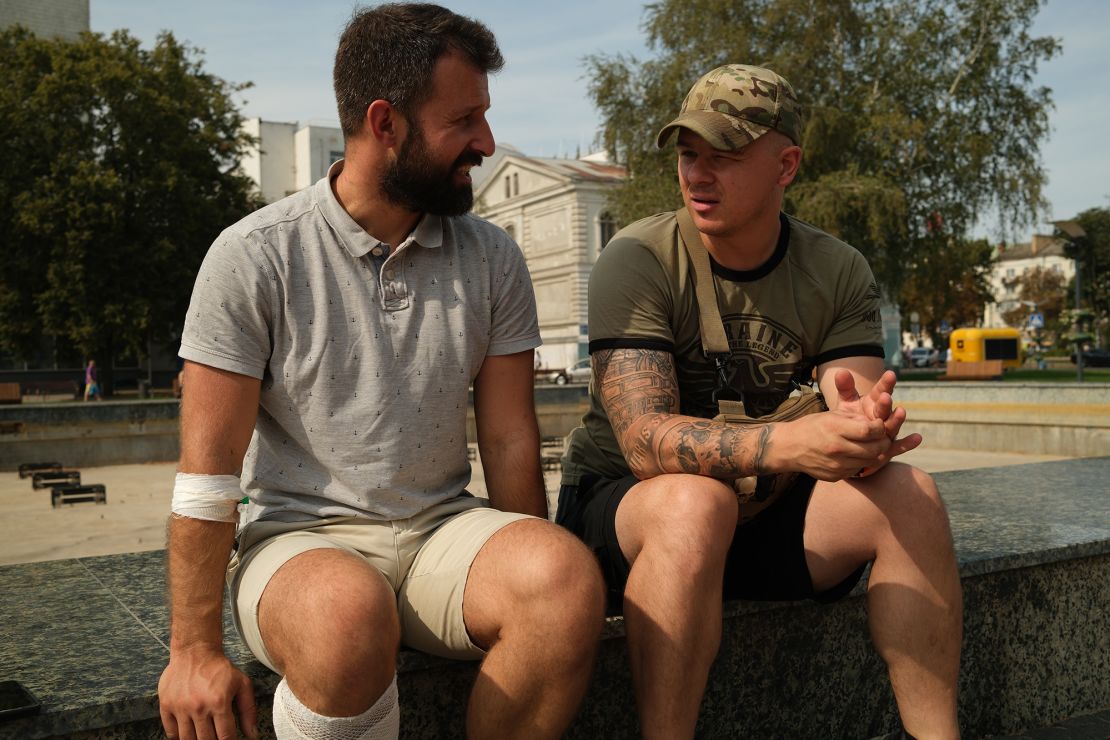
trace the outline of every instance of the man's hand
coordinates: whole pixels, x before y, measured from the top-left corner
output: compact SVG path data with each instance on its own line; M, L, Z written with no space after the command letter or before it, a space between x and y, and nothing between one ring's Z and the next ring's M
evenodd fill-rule
M875 465L890 453L891 443L883 422L866 416L849 408L839 408L823 413L811 414L789 422L773 424L767 472L803 472L820 480L834 481L853 476L862 468Z
M862 477L874 473L893 458L919 446L922 441L921 435L914 433L900 439L897 436L906 418L906 411L902 408L894 408L892 394L897 381L897 375L892 371L885 371L866 396L861 397L857 391L852 373L846 370L838 370L834 376L838 397L837 409L861 415L869 419L881 421L891 444L876 464L862 467L855 475Z
M239 714L239 726L248 738L258 738L256 706L252 686L249 679L232 664L220 650L216 649L171 651L170 662L160 678L158 689L161 720L168 738L180 740L234 740L237 736L233 703Z

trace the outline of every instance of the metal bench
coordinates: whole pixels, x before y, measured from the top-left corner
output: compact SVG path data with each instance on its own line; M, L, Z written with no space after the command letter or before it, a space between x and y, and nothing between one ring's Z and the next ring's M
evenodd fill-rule
M36 472L61 471L63 468L62 464L57 462L39 462L37 463L28 463L20 464L18 470L20 479L29 477Z
M79 471L63 470L50 470L52 471L37 472L32 474L32 484L34 489L54 488L58 486L77 486L81 485L81 475Z
M87 503L106 504L106 487L102 484L91 484L93 485L59 486L52 488L51 498L52 506L56 508L64 504Z

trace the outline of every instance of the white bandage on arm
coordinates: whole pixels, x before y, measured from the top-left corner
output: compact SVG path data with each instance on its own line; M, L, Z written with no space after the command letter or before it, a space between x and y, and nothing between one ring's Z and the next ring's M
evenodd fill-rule
M237 505L243 497L238 476L177 473L174 488L171 509L173 515L209 521L228 522L237 522L239 518Z

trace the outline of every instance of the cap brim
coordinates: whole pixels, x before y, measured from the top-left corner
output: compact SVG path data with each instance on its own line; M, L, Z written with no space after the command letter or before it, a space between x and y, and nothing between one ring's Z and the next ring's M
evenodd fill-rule
M715 149L726 151L738 151L768 132L770 128L719 112L698 110L685 112L662 128L657 137L657 148L664 148L673 132L680 128L686 128L703 138Z

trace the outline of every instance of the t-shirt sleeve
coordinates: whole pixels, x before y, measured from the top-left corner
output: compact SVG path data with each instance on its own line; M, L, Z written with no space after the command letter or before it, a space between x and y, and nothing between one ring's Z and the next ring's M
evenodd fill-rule
M854 356L870 356L882 358L884 354L880 303L881 295L873 274L866 260L859 252L852 250L852 257L837 286L836 297L837 309L833 323L822 344L816 360L817 364Z
M272 277L255 262L255 247L248 237L226 230L210 248L198 272L184 326L179 354L184 359L236 373L262 379L271 353Z
M501 241L496 251L501 257L494 265L491 277L492 305L491 335L486 355L508 355L538 347L541 343L535 295L529 272L521 249L507 234L499 230L495 237Z
M603 250L591 273L588 292L589 348L591 354L599 350L625 348L647 349L674 352L674 333L669 321L672 311L673 298L663 267L650 249L637 236L618 234Z

